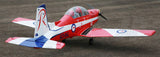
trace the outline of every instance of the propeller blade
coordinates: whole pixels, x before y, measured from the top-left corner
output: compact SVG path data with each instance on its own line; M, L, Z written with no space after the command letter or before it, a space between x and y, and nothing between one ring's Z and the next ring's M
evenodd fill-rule
M105 18L100 12L99 17L100 15L103 19L107 20L106 16Z

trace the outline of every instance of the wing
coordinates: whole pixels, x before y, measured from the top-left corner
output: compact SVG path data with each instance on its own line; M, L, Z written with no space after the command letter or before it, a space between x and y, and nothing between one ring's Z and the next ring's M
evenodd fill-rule
M40 41L36 39L38 38L33 38L23 37L11 37L9 38L4 42L18 45L30 47L43 48L56 49L61 49L66 45L64 43L51 40L44 40L40 39ZM42 41L41 42L41 40L42 40Z
M15 19L11 22L19 24L26 26L30 26L29 27L35 28L34 21L35 23L35 20L24 18L19 17Z
M81 37L82 36L87 37L124 37L137 36L152 36L155 32L155 30L143 30L129 29L102 29L98 28L95 28L91 29L91 30L87 32L87 31L82 33ZM83 33L84 33L84 34L83 35Z

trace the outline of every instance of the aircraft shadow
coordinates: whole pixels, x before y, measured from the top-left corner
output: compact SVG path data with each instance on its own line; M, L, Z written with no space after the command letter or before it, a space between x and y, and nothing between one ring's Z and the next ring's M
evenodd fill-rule
M116 52L120 52L129 53L127 52L133 53L137 53L142 54L140 53L145 54L149 54L153 53L151 54L155 53L151 50L149 49L151 48L145 47L135 46L131 46L117 45L113 45L109 43L101 41L102 42L96 42L98 41L94 42L94 44L93 45L89 45L89 41L88 43L89 40L87 39L81 40L83 39L79 40L80 39L76 40L75 39L73 40L66 40L66 47L65 45L64 49L71 49L78 48L87 49L100 51L109 52L107 51Z

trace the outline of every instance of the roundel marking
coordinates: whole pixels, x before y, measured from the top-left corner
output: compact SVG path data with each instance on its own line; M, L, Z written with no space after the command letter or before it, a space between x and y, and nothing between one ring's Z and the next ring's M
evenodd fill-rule
M117 33L121 34L122 33L126 33L128 31L126 30L117 30Z
M72 32L75 32L76 30L76 25L74 24L72 24L71 28Z

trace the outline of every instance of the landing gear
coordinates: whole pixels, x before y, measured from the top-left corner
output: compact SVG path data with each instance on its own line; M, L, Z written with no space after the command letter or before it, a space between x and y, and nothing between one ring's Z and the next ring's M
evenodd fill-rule
M90 38L89 41L89 45L93 45L93 38Z
M36 49L40 49L41 48L35 47L32 48Z
M65 43L66 43L66 39L65 39L63 40L61 41Z

